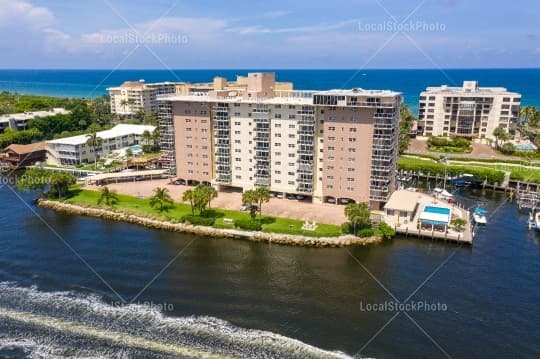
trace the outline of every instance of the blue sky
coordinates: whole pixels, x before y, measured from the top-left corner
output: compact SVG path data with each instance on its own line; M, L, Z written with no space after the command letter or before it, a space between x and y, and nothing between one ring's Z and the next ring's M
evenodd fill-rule
M38 0L0 0L0 68L103 68L107 69L156 68L403 68L540 67L540 3L536 0L515 0L511 2L499 0L406 0L258 1L194 1L156 0L149 1L107 0L80 1Z

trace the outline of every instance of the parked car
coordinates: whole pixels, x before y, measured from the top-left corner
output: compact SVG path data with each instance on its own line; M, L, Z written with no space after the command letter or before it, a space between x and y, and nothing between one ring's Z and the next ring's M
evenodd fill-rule
M301 195L296 195L296 199L298 200L302 200L305 199L305 196Z
M186 180L178 179L176 180L174 180L173 183L175 185L184 185L186 184L185 181Z
M277 195L276 193L276 198L278 198L283 199L284 197L282 193L278 193Z
M251 205L247 204L243 204L240 206L240 210L243 211L250 211L252 207Z
M287 194L286 198L290 200L292 200L296 199L295 195L293 194Z
M342 204L347 204L349 203L349 199L343 198L341 199L339 199L339 203Z
M327 198L327 203L330 203L335 204L336 202L337 201L333 198Z

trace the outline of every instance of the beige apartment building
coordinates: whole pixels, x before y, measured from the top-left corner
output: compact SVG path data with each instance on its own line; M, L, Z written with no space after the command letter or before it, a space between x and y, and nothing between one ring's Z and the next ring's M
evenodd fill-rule
M470 138L485 138L494 139L493 132L497 127L501 127L508 132L519 117L521 94L508 92L506 88L490 87L478 87L477 81L465 81L462 87L449 87L445 85L438 87L428 87L420 96L418 124L417 133L422 136L460 136Z
M244 191L259 186L267 186L272 192L307 197L317 202L341 203L367 201L375 209L381 209L394 189L400 114L401 94L389 91L370 91L358 89L321 91L298 91L292 89L292 84L284 86L277 85L274 73L250 73L245 79L245 87L238 89L223 88L161 97L159 114L163 145L175 149L161 160L169 164L176 177L192 184L204 182L214 185L219 189Z

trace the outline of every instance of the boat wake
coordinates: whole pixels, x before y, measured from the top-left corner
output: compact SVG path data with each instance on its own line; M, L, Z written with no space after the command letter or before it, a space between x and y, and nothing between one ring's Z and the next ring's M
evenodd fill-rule
M139 305L114 306L105 303L97 296L76 294L72 292L43 292L34 287L21 287L8 282L0 282L0 357L63 358L124 358L136 357L183 358L350 358L343 353L326 351L291 338L264 331L243 329L232 325L226 321L211 317L167 317L157 309Z

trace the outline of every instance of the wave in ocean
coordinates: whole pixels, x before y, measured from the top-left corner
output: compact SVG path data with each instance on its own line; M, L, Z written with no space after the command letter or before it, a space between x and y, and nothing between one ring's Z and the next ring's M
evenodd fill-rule
M0 357L65 358L116 358L120 357L197 358L351 358L343 353L323 350L294 339L266 331L242 329L225 321L214 317L168 317L157 309L141 305L114 306L104 303L99 297L68 292L45 292L33 287L22 287L9 282L0 282Z

